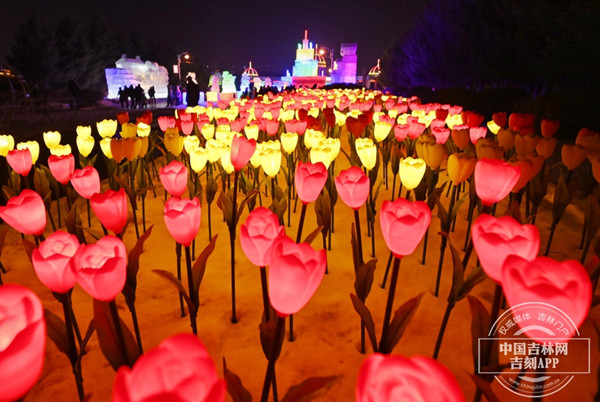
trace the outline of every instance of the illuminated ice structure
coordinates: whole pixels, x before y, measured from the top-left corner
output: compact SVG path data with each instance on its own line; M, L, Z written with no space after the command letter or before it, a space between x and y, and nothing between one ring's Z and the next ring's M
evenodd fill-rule
M335 60L332 73L331 74L331 83L349 83L356 84L357 58L357 43L343 43L340 48L341 57L343 58Z
M326 76L318 76L318 61L315 57L315 48L308 38L308 31L305 30L304 38L302 44L298 44L298 48L296 51L296 59L292 71L292 83L296 86L312 87L313 85L322 86L326 84Z
M168 82L169 78L167 69L157 63L149 61L142 61L138 55L135 59L127 58L127 54L123 54L120 59L116 61L116 68L106 68L105 73L108 89L108 98L118 98L119 87L123 88L131 85L136 86L139 84L147 95L149 87L154 86L155 90L155 98L160 99L167 98L168 92Z

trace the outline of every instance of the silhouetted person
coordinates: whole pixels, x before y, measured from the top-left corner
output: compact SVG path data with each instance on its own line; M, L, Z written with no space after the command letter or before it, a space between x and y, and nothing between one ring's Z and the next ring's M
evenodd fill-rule
M186 82L187 100L187 106L191 107L196 106L198 105L199 101L199 85L191 78L193 77L188 77Z
M147 106L147 100L146 98L144 89L139 84L134 88L135 94L136 104L139 109L143 108Z
M156 105L155 92L155 87L153 86L151 86L148 91L149 98L149 102L151 106L155 106Z
M128 97L126 92L123 88L119 87L118 95L121 106L121 108L127 108L128 106L128 100L127 102Z

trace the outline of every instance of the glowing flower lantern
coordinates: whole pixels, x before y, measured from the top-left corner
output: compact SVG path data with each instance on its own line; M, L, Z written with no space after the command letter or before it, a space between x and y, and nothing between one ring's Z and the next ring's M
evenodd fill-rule
M77 283L89 294L96 300L105 301L112 301L123 289L125 284L127 273L127 251L121 239L111 235L106 235L93 244L80 245L79 249L73 258L73 265Z
M21 150L28 149L31 155L31 159L32 165L35 165L39 157L40 147L39 148L39 143L36 141L28 141L26 142L21 142L16 145L16 149Z
M110 140L110 149L112 157L117 163L120 163L124 158L125 160L125 144L124 139L120 139L114 138Z
M142 137L147 137L150 135L151 129L151 125L140 121L140 122L137 123L137 136Z
M554 120L542 119L541 124L541 133L544 138L549 138L554 136L558 130L560 126L560 121L558 120Z
M363 205L364 205L368 197L370 188L370 181L367 175L357 166L354 166L344 170L343 169L335 179L335 185L339 196L345 204L354 210L358 210Z
M380 119L374 124L374 136L377 142L381 142L385 140L389 135L392 129L393 124L393 120L384 115L382 115Z
M523 189L527 184L535 175L537 173L536 168L531 160L527 159L518 159L510 162L513 166L517 166L521 169L521 173L519 179L513 187L512 192L516 193Z
M508 129L500 129L497 135L497 139L500 146L506 151L512 148L515 144L515 139L517 135L515 133Z
M187 154L190 155L190 154L194 148L198 147L200 143L200 139L197 136L193 135L189 135L185 137L184 136L183 145L184 149Z
M206 143L207 158L210 163L213 163L221 159L222 148L226 147L219 141L215 139L209 139Z
M459 185L466 181L473 173L477 160L474 156L464 153L453 153L448 157L447 168L448 176L454 185Z
M452 128L451 135L453 141L457 147L461 150L463 150L469 146L470 142L470 131L468 126L462 125L457 125Z
M514 146L518 156L523 157L533 154L536 148L537 144L540 138L536 136L522 135L516 135L514 138Z
M469 133L470 139L473 144L477 144L478 140L485 137L487 134L487 128L485 127L470 127L469 129Z
M157 120L158 124L161 131L166 132L167 128L175 128L177 123L176 120L174 116L161 116L157 118Z
M280 236L285 235L285 230L283 226L279 224L279 220L276 214L264 207L258 207L249 214L244 223L240 227L240 240L243 251L249 260L255 265L259 267L265 267L271 264L271 254L273 246Z
M395 138L400 142L401 142L407 138L409 130L409 128L407 124L396 124L393 129Z
M284 317L298 312L305 306L316 291L324 276L327 263L326 258L326 251L323 249L316 251L307 243L298 244L283 234L274 245L271 254L271 262L269 272L269 296L271 304L279 316Z
M164 134L164 143L167 150L172 153L176 157L180 155L183 150L183 137L179 135L179 131L175 128L167 128Z
M587 156L588 151L585 147L575 144L564 144L561 149L561 153L562 161L569 170L573 170L580 166L583 163Z
M425 173L426 169L426 164L424 160L420 158L407 157L400 160L399 172L400 178L403 184L408 191L412 190L418 186L422 179Z
M375 167L377 158L377 148L371 139L367 138L357 138L355 142L356 151L363 165L367 170L371 170Z
M228 175L233 173L235 170L235 168L231 160L231 151L229 147L225 146L225 147L221 149L221 154L220 159L221 165L223 169Z
M291 132L285 132L281 134L280 138L282 146L284 150L287 154L292 154L294 151L297 145L298 141L298 134Z
M196 196L192 200L186 199L180 199L176 197L171 197L165 204L163 214L164 220L168 230L177 243L181 244L185 247L189 247L196 236L200 227L201 215L201 209L199 200Z
M511 255L505 260L502 271L502 286L507 301L510 306L515 306L525 303L529 303L535 312L536 308L535 303L552 306L561 311L579 329L588 314L591 305L592 295L592 284L586 270L579 262L572 260L559 262L547 257L538 257L531 261L516 255ZM536 327L520 322L519 325L528 337L542 343L553 343L546 331L540 331ZM570 338L575 335L572 331L561 331L557 338ZM538 314L533 313L537 318ZM560 339L559 343L565 340Z
M431 221L431 212L427 204L421 201L416 201L412 202L400 197L392 202L384 200L381 207L380 220L380 226L385 241L388 247L397 259L412 254L422 239Z
M463 110L461 114L461 118L464 125L465 124L470 128L478 127L482 124L484 119L484 115L475 112L464 110Z
M188 170L182 163L174 159L173 161L161 168L159 172L160 180L167 192L174 197L180 197L186 191L188 180Z
M129 121L129 115L127 111L123 111L116 114L117 122L122 125L128 123Z
M7 161L12 169L19 174L23 176L27 176L31 170L32 166L32 155L29 149L27 148L22 150L16 149L9 151L6 157Z
M502 283L502 271L505 260L511 255L517 255L529 261L535 259L539 251L540 243L539 233L535 225L528 224L522 225L510 216L506 215L499 218L483 213L474 222L472 228L472 234L473 244L483 268L487 275L499 284Z
M239 136L235 135L232 140L231 151L230 156L231 162L235 170L238 171L245 167L254 153L256 149L256 141Z
M9 199L5 206L0 206L0 218L11 227L20 232L26 235L34 235L38 236L42 234L46 225L46 211L44 203L40 195L33 190L25 189L20 194Z
M303 204L307 204L316 200L324 186L328 176L327 169L324 164L320 162L316 163L304 163L300 161L296 167L295 176L295 184L297 193Z
M120 132L121 138L132 138L136 136L137 134L137 125L132 123L126 122L126 123L122 124L121 133Z
M536 146L536 153L546 159L550 158L553 154L557 144L557 139L553 137L541 137Z
M193 171L197 173L203 170L206 165L207 161L207 152L205 148L200 147L192 148L189 154L190 158L190 166Z
M78 130L77 132L76 143L80 155L87 158L92 151L95 144L95 141L91 134L91 127L88 126L87 129ZM87 134L89 130L89 135Z
M112 231L116 234L120 234L122 231L127 221L127 196L124 189L122 187L120 190L116 191L109 189L103 194L97 193L92 195L90 199L90 203L93 211L105 228Z
M323 140L325 139L325 135L320 131L309 129L305 132L304 137L304 142L305 146L309 149L317 145Z
M113 159L112 151L111 148L111 144L112 140L109 138L105 138L100 141L101 152L102 151L105 156L109 159Z
M188 136L189 135L193 132L195 124L194 121L190 120L180 120L179 124L184 135Z
M336 154L334 149L327 144L325 140L310 149L310 161L314 164L320 162L324 164L327 169L328 169L331 163L335 160Z
M45 144L48 149L51 149L56 147L60 145L61 137L61 136L60 132L56 131L49 131L43 133L43 139Z
M444 145L437 143L425 142L422 147L423 153L422 157L428 167L429 166L432 170L437 170L446 156L446 148Z
M272 178L276 176L279 172L281 165L282 154L280 150L276 150L272 148L265 148L260 151L259 158L260 165L263 169L266 175Z
M418 138L425 130L426 129L426 125L418 121L419 120L412 117L407 118L408 130L408 135L410 139L414 140Z
M65 293L75 285L76 279L72 265L72 258L78 250L79 244L76 236L62 231L58 230L46 238L32 253L32 264L37 276L44 285L54 292L61 293Z
M0 351L0 382L2 386L0 397L3 401L19 400L24 397L40 378L44 361L46 341L46 325L42 304L38 296L27 288L13 284L0 285L0 310L2 314L0 321L0 331L2 335L2 347Z
M9 151L13 150L15 145L14 138L12 135L0 135L0 155L6 157Z
M501 128L503 128L498 125L492 120L491 120L487 122L487 127L493 134L497 135L500 130Z
M498 127L503 128L507 127L508 121L508 117L506 112L497 112L492 115L492 120Z
M399 355L385 355L376 353L365 359L361 365L356 386L356 402L368 402L401 400L405 397L411 400L458 402L464 401L464 397L457 381L449 370L432 358L418 356L409 358Z
M97 130L100 136L104 139L108 138L112 138L115 134L117 130L118 126L118 122L115 120L106 119L96 123Z
M88 200L96 193L100 193L101 185L98 171L92 166L87 166L82 169L75 169L70 179L71 184L79 195Z
M48 159L48 166L54 178L61 184L66 185L70 180L75 168L75 160L73 154L69 154L64 156L59 156L51 155Z
M477 195L485 206L490 206L506 197L519 179L520 175L520 168L517 166L513 166L506 162L496 159L490 159L484 158L477 161L474 172L475 186Z
M143 112L141 116L136 118L136 122L138 125L138 127L140 123L142 123L149 126L150 125L151 125L153 117L152 112L148 110L147 110Z
M226 384L224 380L219 379L215 365L204 346L197 337L191 334L179 334L170 337L160 343L158 347L144 353L136 362L132 368L121 366L116 374L112 394L112 402L137 402L153 400L168 400L210 402L221 402L225 400L226 392ZM173 367L177 367L177 375L173 376Z
M591 149L597 148L600 144L600 133L594 131L588 128L582 128L578 133L575 142L575 144Z
M533 114L515 113L511 113L508 119L508 125L511 130L518 133L522 135L529 135L533 133L533 124L535 120L535 116Z
M51 155L58 156L66 156L72 153L70 144L65 144L63 145L59 145L55 147L50 149L50 151Z
M247 138L257 140L258 138L259 130L259 126L255 124L249 124L251 125L247 125L244 129L244 132Z
M476 154L479 159L485 158L494 159L503 159L504 150L499 146L499 144L490 138L483 138L478 141L476 145Z
M442 127L434 127L436 128L432 128L431 133L435 136L436 142L436 143L441 144L445 144L447 141L450 135L450 131L448 128Z
M207 140L214 138L215 130L215 126L209 123L207 123L202 126L201 131L203 137Z

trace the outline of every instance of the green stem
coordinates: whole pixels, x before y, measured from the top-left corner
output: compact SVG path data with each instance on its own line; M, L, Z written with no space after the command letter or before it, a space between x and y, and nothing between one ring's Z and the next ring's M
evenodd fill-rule
M454 306L454 302L448 302L446 308L441 325L436 342L434 351L433 355L433 359L437 360L441 346L446 327L452 310Z
M83 379L81 373L81 368L78 357L78 352L75 343L75 339L73 329L73 314L70 295L71 289L69 293L65 293L60 295L65 321L68 345L69 345L69 358L71 361L72 368L76 383L78 394L80 401L84 400L85 396L83 385Z
M177 270L177 278L180 282L182 281L181 268L182 244L176 242L176 258L177 264L176 262ZM185 316L185 311L184 306L183 297L181 293L179 293L179 301L181 314L181 318Z
M382 332L380 340L379 353L388 354L392 351L387 349L387 339L388 335L393 304L396 288L401 258L394 255L394 259L390 286L388 294L384 319Z
M274 338L273 339L273 343L268 361L268 365L263 386L261 397L261 402L267 402L269 395L269 391L271 384L275 371L275 364L278 356L281 351L282 345L279 341L281 337L282 331L284 331L285 325L285 318L277 316L277 320Z
M555 220L553 220L551 226L550 233L547 244L544 254L544 256L547 256L549 252L553 238L555 231L556 226L558 222Z
M188 289L190 298L194 307L190 309L190 322L194 335L197 335L197 310L199 307L199 301L198 292L196 292L194 288L192 267L191 254L190 246L186 246L185 249L186 262L188 285Z
M115 300L113 300L108 303L113 321L114 322L116 334L118 342L118 346L128 367L132 366L127 350L123 331L116 304Z
M231 276L232 304L232 312L231 323L237 323L238 321L236 314L235 287L235 243L237 220L236 222L237 204L237 195L238 183L239 171L236 171L234 177L233 200L232 217L232 221L229 225L230 238Z

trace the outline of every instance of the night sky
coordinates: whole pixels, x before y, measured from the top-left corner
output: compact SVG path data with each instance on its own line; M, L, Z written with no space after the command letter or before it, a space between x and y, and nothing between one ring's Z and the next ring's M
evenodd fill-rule
M48 18L57 21L66 16L79 17L99 16L125 33L135 29L141 39L150 35L157 41L171 44L181 52L187 51L212 67L220 64L243 67L251 60L260 74L282 74L293 65L297 43L302 40L304 29L309 29L309 39L321 45L334 48L338 58L340 43L358 43L358 65L357 74L368 71L396 37L412 27L415 21L422 12L427 1L396 0L375 2L366 0L340 1L307 0L301 1L270 0L262 1L139 0L1 0L0 13L2 20L0 27L0 60L5 61L16 31L23 21L32 14L41 19ZM172 61L176 64L176 53Z

